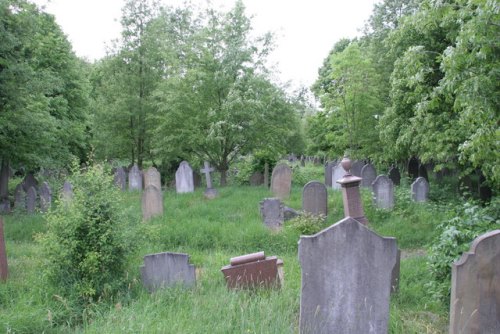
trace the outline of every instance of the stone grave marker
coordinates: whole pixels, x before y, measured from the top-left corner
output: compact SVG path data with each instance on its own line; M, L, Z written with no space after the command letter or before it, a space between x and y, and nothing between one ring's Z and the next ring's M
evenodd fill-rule
M283 275L283 261L274 256L266 257L264 251L232 258L230 260L230 265L224 266L221 270L227 283L227 287L231 289L260 288L266 288L279 287L282 285Z
M362 180L361 183L361 187L371 187L373 182L377 176L377 173L375 167L371 164L367 164L362 168L361 172L361 176Z
M341 188L340 184L336 182L338 181L338 180L343 178L343 177L346 173L346 171L345 171L340 163L337 164L337 165L333 167L332 172L332 189L336 190L340 190Z
M144 263L140 268L143 286L151 292L155 292L159 289L178 285L182 285L188 287L193 287L196 283L195 265L189 264L189 255L182 253L162 252L164 253L151 254L144 256Z
M22 186L22 182L16 186L14 193L14 208L17 210L25 210L26 208L26 194Z
M480 236L473 241L470 251L463 254L459 261L455 262L452 266L451 296L450 305L450 325L449 334L465 333L469 334L500 333L500 230L494 230Z
M332 172L337 163L334 161L328 161L325 165L325 185L328 187L332 187L332 184L336 181L332 180Z
M66 203L69 203L72 199L74 195L73 190L72 184L68 181L65 181L63 185L63 188L61 194L61 200Z
M189 193L194 191L193 171L191 167L188 162L182 161L179 166L177 170L175 175L176 185L176 193Z
M130 169L128 177L129 189L131 191L137 190L141 191L143 188L143 183L142 174L137 165L138 164L134 164L132 168Z
M151 184L147 186L142 195L142 207L143 219L146 221L154 217L163 215L164 210L163 201L163 196L161 190L154 185Z
M50 209L52 202L52 191L48 183L47 182L43 182L40 188L40 208L42 212L47 212L49 208Z
M291 168L287 165L282 163L277 165L273 170L271 180L271 190L275 196L282 199L286 198L290 196L291 188L292 176L292 172Z
M123 167L117 167L114 173L114 183L118 186L120 190L124 191L126 190L127 182L126 180L127 176L126 172Z
M328 195L326 185L318 181L309 181L304 187L302 193L302 210L318 216L319 215L327 216L327 205Z
M418 173L419 177L423 177L429 182L428 174L426 166L424 164L420 164L419 166Z
M425 202L428 200L429 186L429 185L426 179L422 177L418 177L411 185L412 199L413 201L418 202Z
M35 188L34 187L30 187L27 192L26 197L26 210L28 214L32 214L35 212L37 204L37 192Z
M372 184L373 197L374 203L377 208L384 209L392 209L394 206L394 185L390 178L384 175L379 175Z
M389 306L391 287L391 277L397 262L398 249L396 239L382 237L367 228L353 218L348 217L312 236L301 236L299 243L299 258L302 274L302 281L300 303L300 332L314 334L347 333L361 333L386 334L388 330Z
M0 215L0 281L6 281L8 276L8 266L6 250L4 234L3 221L3 219Z
M352 164L350 171L351 174L358 177L361 177L361 171L365 164L364 161L360 160L355 160Z
M264 176L261 172L257 171L256 171L250 176L249 180L249 184L252 186L259 186L263 184L264 182Z
M147 169L147 170L144 174L144 188L146 188L150 185L154 186L159 190L161 191L161 178L160 174L155 167L151 167Z
M35 178L33 173L27 173L25 177L22 182L22 186L25 192L27 193L30 187L34 187L36 191L38 188L39 183L37 179Z
M260 211L264 224L268 227L273 230L280 230L284 222L284 206L279 198L266 198L260 202Z
M345 172L344 177L343 177L335 182L341 185L344 210L344 217L352 217L363 224L367 225L369 222L364 213L363 204L361 198L360 189L359 185L360 185L362 179L347 172L351 170L352 164L351 160L349 158L345 157L339 165L343 168Z
M204 163L204 168L199 171L204 174L205 174L206 182L207 187L204 193L205 198L209 199L213 199L218 196L217 195L217 190L213 188L212 183L211 177L210 173L214 171L214 168L210 167L209 163L206 160Z
M408 164L408 175L412 181L418 178L419 172L419 162L417 158L415 157L413 157L409 159Z
M395 186L399 186L400 185L401 175L399 169L395 166L391 166L391 167L388 172L388 175L391 180Z

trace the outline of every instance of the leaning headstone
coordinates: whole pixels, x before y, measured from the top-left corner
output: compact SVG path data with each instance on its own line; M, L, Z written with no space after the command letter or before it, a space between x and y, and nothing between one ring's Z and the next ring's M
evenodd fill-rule
M268 227L273 230L281 230L284 220L284 206L280 199L276 198L266 198L260 202L260 211L264 224Z
M332 171L336 164L336 162L334 161L328 161L325 165L325 185L328 187L332 187ZM334 180L333 181L334 183Z
M429 185L426 179L422 177L418 177L411 185L412 199L413 201L418 202L425 202L428 200L429 186Z
M5 243L3 224L3 219L4 218L0 217L0 281L6 281L8 276L8 267L6 250Z
M372 184L373 196L374 203L377 208L384 209L392 209L394 206L394 185L390 178L384 175L379 175Z
M302 210L317 216L321 215L327 217L327 203L328 197L327 190L326 186L322 183L318 181L309 181L304 187L302 193Z
M36 191L38 188L38 184L39 184L38 180L34 177L33 173L28 173L23 180L22 183L23 188L25 192L29 192L28 191L30 187L34 187Z
M142 174L137 165L135 163L131 169L130 169L128 177L129 189L131 191L135 190L139 190L139 191L143 189Z
M42 212L46 212L51 207L52 201L52 192L50 187L48 183L47 182L43 182L40 188L40 208Z
M357 160L353 162L350 170L351 175L358 176L356 177L361 177L361 171L364 165L365 165L364 161L360 160Z
M35 212L37 201L37 192L35 188L34 187L30 187L27 192L26 197L26 210L28 214L32 214Z
M278 164L273 170L271 180L271 190L275 196L282 199L286 198L290 196L291 189L292 175L292 170L288 165L284 164Z
M346 174L346 171L345 171L340 163L337 164L337 165L333 167L332 172L332 189L336 190L340 190L341 188L340 184L336 182L340 179Z
M151 292L155 292L159 289L172 286L181 285L189 287L194 286L196 282L196 277L194 265L189 264L189 254L164 252L163 253L151 254L144 256L144 264L140 268L143 286Z
M391 276L397 263L398 248L395 238L382 237L365 227L353 218L348 217L312 236L301 236L299 243L299 258L302 274L302 282L300 302L300 332L305 334L360 333L386 334L388 330L389 306L391 287Z
M204 193L204 197L208 199L214 199L218 194L217 190L212 186L212 182L210 173L214 171L214 168L210 167L209 163L206 160L204 163L204 168L199 171L204 174L205 174L206 182L207 187Z
M177 170L175 175L176 187L176 193L188 193L194 191L193 172L191 167L188 162L182 161L179 166Z
M26 208L26 194L23 188L21 183L16 186L14 193L14 208L17 210L25 210Z
M147 170L144 174L144 188L146 188L151 185L156 187L159 190L161 190L161 178L160 174L155 167L151 167L147 169Z
M395 186L399 186L400 184L401 176L399 170L396 166L391 166L391 167L388 172L388 175L389 177L392 181Z
M371 164L367 164L362 168L361 172L361 176L362 180L361 183L361 187L370 187L377 176L377 173L375 167Z
M264 182L264 176L261 172L257 171L256 171L250 176L249 181L250 186L259 186L263 184Z
M126 189L126 173L123 167L117 167L114 174L114 183L121 189L119 190L125 191Z
M409 159L408 166L408 176L409 176L411 180L416 180L414 179L418 178L419 172L419 162L417 158L415 157L413 157Z
M450 307L450 334L466 333L470 334L495 333L500 333L500 230L494 230L480 236L472 243L470 251L463 254L459 261L455 262L452 266L451 294Z
M163 196L161 190L154 185L149 184L145 189L142 195L142 207L143 219L147 221L153 217L163 215L164 208L163 205Z
M418 173L419 177L423 177L429 182L428 174L426 166L424 164L420 164L419 167Z

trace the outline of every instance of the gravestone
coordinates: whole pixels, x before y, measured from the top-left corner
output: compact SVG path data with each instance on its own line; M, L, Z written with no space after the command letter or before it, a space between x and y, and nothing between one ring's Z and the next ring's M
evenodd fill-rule
M256 171L250 176L249 180L249 184L252 186L259 186L263 184L264 182L264 176L261 172L257 171Z
M361 176L362 180L361 183L361 187L371 187L373 182L377 176L377 173L375 168L371 163L364 165L361 171Z
M37 203L37 192L35 188L34 187L30 187L27 192L26 195L26 210L28 214L32 214L35 212Z
M291 190L292 172L291 168L285 164L278 164L273 170L271 178L271 190L276 197L283 199L289 197Z
M163 196L161 190L154 185L151 184L147 186L142 195L142 207L143 219L148 220L155 216L159 216L163 215L164 208L163 205Z
M196 282L196 277L194 265L189 264L189 255L182 253L162 252L164 253L151 254L144 256L144 264L140 268L143 286L151 292L155 292L159 289L179 285L190 287L194 286Z
M423 177L424 178L429 182L428 174L426 166L424 164L420 164L419 167L418 173L419 177Z
M267 189L269 186L269 166L268 162L265 162L264 169L264 185Z
M419 172L419 162L417 158L415 157L413 157L409 159L408 164L408 175L409 177L412 181L418 178Z
M61 200L66 203L69 203L72 199L74 195L73 190L73 188L70 182L69 181L65 181L63 185L63 188L61 194Z
M206 182L207 187L204 193L204 197L208 199L214 199L217 195L217 190L213 188L212 183L211 177L210 173L214 171L214 168L210 167L209 163L206 160L204 163L204 168L199 171L204 174L205 174Z
M384 175L379 175L372 184L373 196L374 203L377 208L384 209L392 209L394 206L394 185L390 178Z
M399 186L400 184L401 176L399 170L396 166L391 166L391 168L389 170L388 175L391 180L395 186Z
M144 188L146 188L150 185L154 186L155 187L159 190L161 191L161 178L160 174L155 167L151 167L147 169L147 170L144 174Z
M422 177L418 177L411 185L412 199L413 201L418 202L425 202L428 200L429 186L429 185L426 179Z
M193 192L194 190L193 170L187 161L182 161L179 166L177 170L175 175L176 187L176 193L186 193Z
M465 333L469 334L500 333L500 230L494 230L480 236L473 241L470 251L463 254L459 261L455 262L452 266L451 297L450 304L450 334Z
M6 250L4 234L3 221L3 219L0 215L0 281L6 281L8 276L8 266Z
M25 177L22 182L22 186L25 192L27 193L30 187L34 187L36 191L38 188L38 184L39 184L38 180L34 177L33 173L28 173Z
M123 167L117 167L114 174L114 183L118 186L120 190L125 191L126 189L127 182L126 179L126 172Z
M332 172L332 189L336 190L340 190L341 189L341 185L338 183L337 182L338 180L343 178L343 177L346 173L346 171L345 171L340 163L337 164L337 165L333 167Z
M350 171L351 175L358 176L356 177L361 177L361 171L365 164L364 161L361 160L357 160L353 162Z
M129 189L130 191L139 190L139 191L143 189L142 174L137 165L138 164L134 164L132 168L130 169L128 177Z
M25 210L26 208L26 194L22 186L22 182L16 186L14 193L14 208L17 210Z
M334 161L330 161L325 164L325 185L328 187L332 187L332 184L334 183L334 179L332 182L332 171L336 164L336 162Z
M52 192L50 187L48 183L47 182L43 182L40 188L40 208L42 212L47 212L49 208L50 209L52 201Z
M328 195L326 186L322 183L318 181L309 181L304 187L302 193L302 211L310 213L317 216L322 215L326 217L328 212L327 205Z
M389 303L391 288L391 277L397 262L398 249L396 239L381 237L352 218L348 217L312 236L301 236L299 243L299 258L302 274L302 281L300 303L300 332L304 334L336 333L340 334L363 333L384 334L388 333Z
M280 199L276 198L266 198L260 202L260 211L264 224L268 227L273 230L281 230L284 220L284 206Z

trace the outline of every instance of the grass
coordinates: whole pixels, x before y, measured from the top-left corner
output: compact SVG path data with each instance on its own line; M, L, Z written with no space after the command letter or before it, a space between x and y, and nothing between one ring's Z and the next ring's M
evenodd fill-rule
M98 304L83 316L83 323L60 316L70 314L56 288L46 286L39 256L41 249L32 236L45 231L45 223L42 214L29 216L20 214L5 217L5 232L9 262L10 277L6 283L0 284L0 330L9 333L275 333L297 333L300 296L300 268L297 256L298 231L286 227L281 233L272 233L263 226L259 212L259 201L272 195L263 187L231 186L219 189L219 197L211 201L203 199L202 190L180 195L171 190L164 193L165 215L141 224L140 193L124 193L121 205L128 224L125 232L135 245L128 259L128 289L111 303ZM434 302L426 292L425 283L430 280L425 256L413 256L402 260L401 268L400 291L391 299L390 333L445 333L448 311L444 305ZM404 251L424 248L434 236L434 226L448 214L433 203L417 204L410 202L408 191L397 190L397 207L391 212L375 209L371 203L371 193L362 190L365 212L374 230L383 235L397 237L399 247ZM284 260L285 284L280 290L260 291L228 291L220 270L232 257L262 250L268 255L276 255ZM144 255L163 251L184 252L191 256L191 262L197 266L198 275L196 289L173 288L150 294L141 287L138 268ZM329 190L329 216L326 224L333 224L344 216L341 193ZM301 208L301 187L297 184L285 204L296 209Z

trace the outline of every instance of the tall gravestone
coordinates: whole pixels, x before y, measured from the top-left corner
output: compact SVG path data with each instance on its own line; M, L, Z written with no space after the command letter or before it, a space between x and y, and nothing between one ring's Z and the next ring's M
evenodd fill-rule
M361 183L361 187L370 187L377 176L377 173L375 167L371 164L369 163L364 166L361 170L361 176L362 180Z
M8 274L8 266L6 250L5 243L4 232L3 223L3 219L0 215L0 281L3 281L7 280Z
M118 186L120 190L125 191L126 189L127 182L126 179L126 172L123 167L117 167L114 174L114 183Z
M340 190L341 189L341 185L338 183L336 182L344 176L346 172L345 171L340 163L339 163L333 167L332 172L332 189L336 190Z
M38 181L35 177L33 173L28 173L23 180L22 183L23 188L26 193L27 193L30 187L34 187L36 191L38 188L39 183Z
M407 171L408 169L408 175L412 181L418 178L419 174L419 160L415 157L411 157L408 162L408 166Z
M291 168L285 164L278 164L273 170L271 180L271 190L276 197L283 199L289 197L291 190L292 172Z
M357 160L352 163L352 164L350 172L353 176L361 177L361 171L364 165L365 165L364 161L360 160Z
M302 282L300 302L300 332L304 334L328 334L332 333L341 334L361 333L386 334L388 330L389 306L392 272L397 263L398 248L395 238L381 237L352 218L348 217L312 236L301 236L299 243L299 258L302 274Z
M374 203L377 208L386 209L392 209L394 206L394 185L390 178L384 175L379 175L372 184L373 197Z
M453 264L452 272L450 311L450 334L465 333L469 334L500 333L500 230L494 230L480 236L472 243L470 251L463 254L460 260Z
M429 185L426 179L422 177L418 177L411 185L412 199L413 201L418 202L425 202L428 200L429 186Z
M399 169L395 166L391 166L391 167L389 170L388 175L391 180L395 186L399 186L400 185L401 175Z
M52 191L48 183L44 181L40 187L40 208L42 212L45 212L49 210L51 206L52 202Z
M302 194L302 210L318 216L320 215L327 216L327 203L328 197L326 185L318 181L310 181L304 186Z
M176 193L188 193L194 191L193 172L191 167L188 162L182 161L179 166L177 170L175 175L176 185Z
M35 212L37 203L37 192L35 188L34 187L30 187L27 192L26 197L26 210L28 214L32 214Z
M130 169L128 177L129 189L131 191L135 190L139 190L139 191L143 189L142 174L137 165L135 163L131 169Z
M163 215L164 208L163 203L163 196L161 190L154 185L149 184L145 189L142 195L142 211L144 220L148 220L154 217Z
M266 226L272 230L279 230L281 229L285 219L284 216L284 211L285 209L283 204L279 198L266 198L260 202L260 211L263 222Z
M188 287L194 286L196 283L196 274L194 265L189 264L189 254L179 253L165 252L163 253L151 254L144 256L144 264L140 268L143 286L152 292L162 288L175 286L179 284Z
M155 187L159 190L161 191L161 178L160 174L155 167L151 167L147 169L147 170L144 174L144 188L146 188L151 185Z
M328 161L325 165L325 185L328 187L332 187L332 183L334 180L332 181L332 170L336 164L336 162L334 161Z
M63 188L61 194L61 199L64 203L68 203L72 200L74 195L73 190L72 184L68 181L65 181L63 185Z

